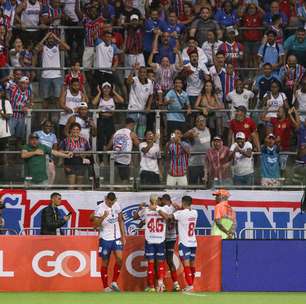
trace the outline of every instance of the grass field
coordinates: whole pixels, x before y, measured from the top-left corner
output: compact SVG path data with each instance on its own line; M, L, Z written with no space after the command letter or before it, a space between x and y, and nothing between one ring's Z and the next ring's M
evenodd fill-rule
M139 304L190 304L197 303L206 304L306 304L306 293L248 293L228 293L224 292L220 293L194 293L190 294L176 293L165 293L161 294L151 293L127 293L54 293L0 293L0 303L4 304L86 304Z

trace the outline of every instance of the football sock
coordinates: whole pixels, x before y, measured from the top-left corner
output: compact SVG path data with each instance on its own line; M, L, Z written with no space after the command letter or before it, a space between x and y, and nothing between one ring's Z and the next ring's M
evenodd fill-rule
M184 266L185 279L188 285L191 286L192 284L192 274L189 266Z
M194 282L195 274L195 267L190 267L191 272L192 276L192 284Z
M120 274L120 268L118 264L117 263L114 265L113 278L112 282L117 282L118 278Z
M148 266L147 275L148 283L149 287L154 287L154 262L148 262Z
M159 280L163 280L165 276L165 263L166 262L162 261L160 263L159 261L158 268L158 278Z
M103 266L101 266L101 271L100 269L102 283L103 283L104 288L107 288L108 286L108 280L107 267Z
M173 282L177 282L178 278L177 277L177 272L175 271L171 271L171 277Z

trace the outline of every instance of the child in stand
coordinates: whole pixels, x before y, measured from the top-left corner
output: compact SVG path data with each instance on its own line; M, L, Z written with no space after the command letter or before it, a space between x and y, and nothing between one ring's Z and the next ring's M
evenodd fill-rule
M66 75L64 81L64 86L69 87L73 78L77 78L79 80L80 88L81 91L84 92L85 79L85 75L81 72L80 67L80 63L81 62L77 61L72 62L72 63L70 71Z

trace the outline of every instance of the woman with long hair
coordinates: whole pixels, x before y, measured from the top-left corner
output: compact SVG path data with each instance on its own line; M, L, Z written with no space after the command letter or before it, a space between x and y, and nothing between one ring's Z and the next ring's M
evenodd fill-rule
M206 81L202 90L202 95L197 98L195 105L195 109L196 109L203 113L203 115L207 117L208 123L209 128L211 129L213 134L221 136L223 133L223 113L217 112L215 111L218 110L224 109L224 105L219 99L216 94L214 86L211 80Z

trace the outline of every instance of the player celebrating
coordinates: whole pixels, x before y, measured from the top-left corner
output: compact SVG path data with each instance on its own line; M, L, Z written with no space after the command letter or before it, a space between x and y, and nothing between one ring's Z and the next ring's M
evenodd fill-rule
M175 219L178 224L179 250L179 254L184 267L185 278L187 285L184 289L184 291L192 291L195 273L195 258L197 243L195 232L196 225L197 219L197 211L191 208L192 202L192 198L189 196L182 196L182 210L179 210L168 216L168 219ZM163 210L159 210L159 213L165 217L167 217L167 214L163 214Z
M177 226L174 220L169 220L167 223L166 235L165 244L165 251L166 259L171 275L171 276L173 283L173 291L180 291L180 286L178 282L176 267L175 267L173 258L174 254L174 249L176 241L177 235ZM161 204L162 206L166 206L168 208L167 213L169 214L173 214L176 210L176 208L172 203L170 195L166 194L164 194L161 198Z
M145 256L148 261L147 277L148 281L148 286L146 291L153 292L156 290L154 286L155 277L154 270L154 265L155 259L157 262L157 275L158 279L157 292L163 292L165 288L164 284L165 268L165 244L164 246L166 231L166 220L163 216L168 216L167 209L163 207L158 206L158 201L159 199L157 195L153 194L150 197L150 204L148 207L144 207L144 205L141 205L138 211L134 216L134 219L144 218L145 222ZM165 215L160 215L159 211L161 211Z
M120 291L117 282L122 264L122 256L123 246L125 243L125 233L121 207L117 202L116 196L113 192L109 192L105 198L105 201L100 203L92 218L95 227L100 229L99 254L102 258L101 277L105 292ZM108 285L108 268L110 256L112 252L114 253L116 260L113 273L113 278L110 287Z

